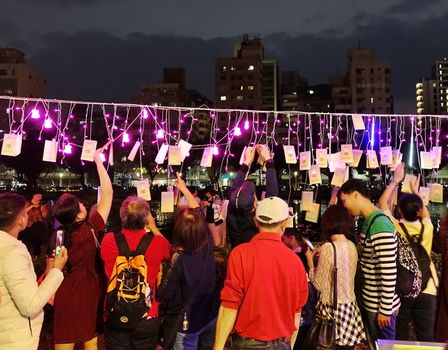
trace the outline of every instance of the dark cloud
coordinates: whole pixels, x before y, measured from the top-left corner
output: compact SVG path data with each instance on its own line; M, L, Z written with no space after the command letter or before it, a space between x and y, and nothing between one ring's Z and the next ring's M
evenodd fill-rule
M203 39L133 33L124 38L119 38L102 32L92 31L70 33L53 33L44 37L42 46L29 62L47 76L50 97L110 101L128 101L136 96L142 86L152 83L160 82L163 67L183 66L186 70L188 87L197 89L213 99L215 58L222 56L231 56L233 44L240 41L241 37L218 38L207 40ZM438 18L433 18L418 25L407 27L397 20L385 18L376 18L356 27L353 34L343 36L317 35L310 34L295 36L283 33L270 35L263 37L266 59L278 59L281 70L297 69L312 83L327 83L329 75L338 71L345 72L347 67L347 49L358 46L374 48L377 59L391 62L392 69L392 88L396 103L396 112L409 113L414 112L414 95L415 83L422 77L430 74L431 65L437 60L447 56L442 34L448 32L448 13Z
M398 15L403 14L405 15L417 13L421 11L427 11L429 8L442 2L442 0L424 0L426 1L418 0L401 0L401 2L391 6L386 10L386 13Z

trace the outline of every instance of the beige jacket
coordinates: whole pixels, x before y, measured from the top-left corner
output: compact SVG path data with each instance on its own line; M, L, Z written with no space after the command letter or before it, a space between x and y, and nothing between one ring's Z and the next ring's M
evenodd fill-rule
M43 320L43 307L54 294L63 280L63 273L57 269L52 269L39 287L36 282L36 276L31 257L25 245L20 241L3 231L0 231L0 292L1 296L0 303L0 350L30 350L37 349Z

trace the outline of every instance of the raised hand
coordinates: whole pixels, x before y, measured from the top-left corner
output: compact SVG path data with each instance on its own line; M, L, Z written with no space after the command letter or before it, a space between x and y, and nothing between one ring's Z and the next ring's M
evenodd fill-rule
M100 155L112 142L110 139L106 144L96 150L94 155L94 159L95 161L97 160L101 161Z
M404 163L400 163L396 168L394 172L393 180L398 184L399 183L403 180L405 176L405 172Z

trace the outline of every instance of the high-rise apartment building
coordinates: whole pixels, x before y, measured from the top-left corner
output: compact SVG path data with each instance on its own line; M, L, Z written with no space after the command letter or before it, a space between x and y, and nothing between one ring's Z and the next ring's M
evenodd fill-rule
M221 57L216 60L215 69L215 106L218 108L228 109L273 110L277 109L278 91L278 66L276 60L264 60L264 49L260 38L245 35L242 42L234 47L233 57Z
M390 87L391 83L391 74L390 63L376 60L372 49L363 49L359 48L349 50L348 55L348 80L351 92L352 113L373 113L371 114L393 113L393 100Z
M443 58L445 59L435 62L432 68L432 74L431 78L425 78L416 84L416 94L417 114L448 114L448 58Z
M45 97L45 91L46 81L42 74L27 65L25 58L25 53L13 48L0 48L0 95L4 95L26 97Z

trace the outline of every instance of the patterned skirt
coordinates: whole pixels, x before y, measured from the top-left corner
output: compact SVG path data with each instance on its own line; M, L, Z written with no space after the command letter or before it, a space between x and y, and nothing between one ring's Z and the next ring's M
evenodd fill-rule
M366 340L366 336L363 323L358 305L355 300L354 302L346 304L337 304L337 309L335 314L336 326L336 344L342 346L354 346ZM333 316L333 310L332 305L323 303L319 301L316 306L316 310L321 310L323 315L331 317Z

